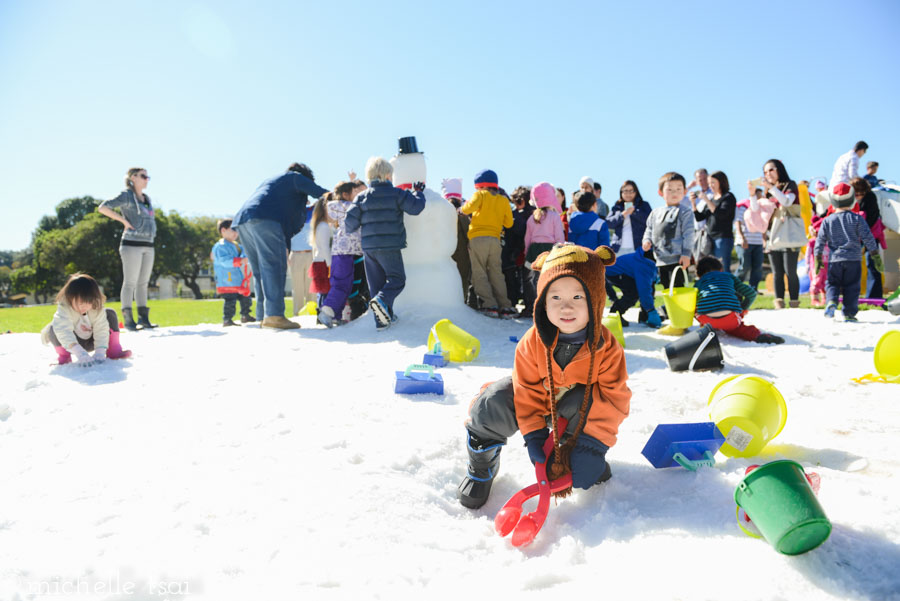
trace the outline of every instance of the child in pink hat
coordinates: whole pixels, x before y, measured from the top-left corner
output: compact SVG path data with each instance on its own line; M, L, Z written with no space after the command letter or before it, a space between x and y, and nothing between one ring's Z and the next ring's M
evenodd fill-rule
M562 219L562 210L554 187L549 182L540 182L531 189L531 202L536 208L532 215L527 221L525 237L525 266L530 269L531 264L541 253L551 250L554 244L565 242L565 237ZM529 271L531 282L526 282L534 291L539 272ZM530 315L532 307L525 307L523 315ZM533 293L529 298L534 298Z

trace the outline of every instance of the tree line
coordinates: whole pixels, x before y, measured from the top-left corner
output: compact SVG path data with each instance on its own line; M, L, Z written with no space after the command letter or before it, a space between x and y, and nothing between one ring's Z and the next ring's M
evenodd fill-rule
M121 224L96 212L101 201L90 196L65 199L55 207L55 214L43 216L33 234L30 247L19 251L0 251L0 303L18 293L33 294L39 304L50 301L71 273L85 272L96 278L109 298L117 298L122 284L122 269L118 250L122 229ZM166 212L156 207L157 234L155 244L155 260L150 282L154 286L159 276L173 276L179 278L199 300L202 296L198 281L201 271L211 268L210 251L218 236L215 217L184 217L176 211Z

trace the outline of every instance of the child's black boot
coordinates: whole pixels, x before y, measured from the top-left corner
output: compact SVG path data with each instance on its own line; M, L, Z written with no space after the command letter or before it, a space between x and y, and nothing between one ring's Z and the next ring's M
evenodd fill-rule
M482 440L468 432L467 447L469 459L466 478L459 485L457 495L460 502L463 506L472 509L477 509L485 504L489 496L492 483L498 472L500 452L504 443L493 440Z

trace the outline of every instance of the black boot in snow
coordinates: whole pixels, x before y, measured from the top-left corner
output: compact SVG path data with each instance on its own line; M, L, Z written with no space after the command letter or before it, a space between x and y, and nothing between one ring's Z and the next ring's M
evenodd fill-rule
M463 506L472 509L477 509L485 504L489 496L492 483L499 470L499 457L504 443L493 440L481 440L469 432L467 443L469 459L467 475L458 487L457 495L460 502Z
M158 326L149 322L149 307L138 307L137 310L138 310L139 318L137 325L141 326L144 329L152 329Z
M136 331L139 329L133 318L133 313L131 308L123 308L122 311L123 321L123 325L127 330L132 331Z

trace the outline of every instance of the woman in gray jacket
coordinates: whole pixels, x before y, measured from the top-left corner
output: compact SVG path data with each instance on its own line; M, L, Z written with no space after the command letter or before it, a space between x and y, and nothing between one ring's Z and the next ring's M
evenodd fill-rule
M116 198L104 201L97 209L101 213L125 225L119 249L123 267L123 282L121 290L121 300L124 325L127 329L134 331L139 327L146 328L157 327L149 321L149 309L147 305L149 280L155 256L154 245L156 226L154 211L149 197L143 193L150 179L145 169L135 167L128 170L125 181L127 187ZM135 298L139 319L135 324L132 311L132 298Z

